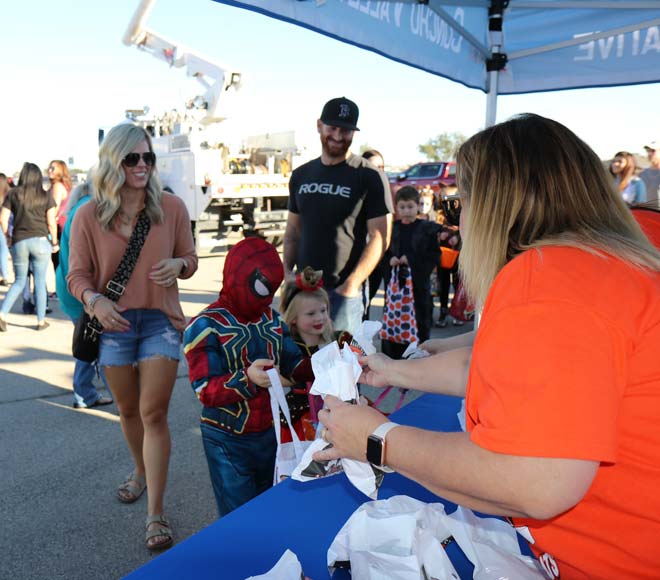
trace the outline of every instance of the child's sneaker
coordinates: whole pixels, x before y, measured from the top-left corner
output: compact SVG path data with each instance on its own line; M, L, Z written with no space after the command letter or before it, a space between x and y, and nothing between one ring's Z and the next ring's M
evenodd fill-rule
M452 322L454 326L462 326L465 324L464 321L459 320L454 318Z

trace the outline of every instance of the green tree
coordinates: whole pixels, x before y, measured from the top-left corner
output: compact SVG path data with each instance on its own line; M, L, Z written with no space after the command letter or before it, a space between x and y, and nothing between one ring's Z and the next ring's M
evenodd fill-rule
M459 132L446 132L437 135L436 137L430 139L424 144L418 146L419 152L425 155L429 161L449 161L454 160L457 151L461 144L467 140L466 136Z

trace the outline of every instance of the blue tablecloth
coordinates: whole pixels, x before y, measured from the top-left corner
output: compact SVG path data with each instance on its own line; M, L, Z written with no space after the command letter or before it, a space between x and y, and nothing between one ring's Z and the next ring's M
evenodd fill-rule
M345 475L341 474L316 481L302 483L291 480L285 481L244 505L127 576L131 580L145 579L218 578L225 580L243 580L247 577L264 573L272 567L287 548L297 555L307 576L315 580L329 577L326 564L327 550L337 533L354 511L368 499L351 485ZM424 395L404 407L391 417L399 423L437 431L459 431L457 416L461 399L438 395ZM397 474L386 474L378 499L404 494L426 502L442 502L448 514L455 510L455 505L439 498L421 486ZM453 542L447 547L447 552L461 578L472 578L472 566ZM348 577L347 573L339 571L333 578Z

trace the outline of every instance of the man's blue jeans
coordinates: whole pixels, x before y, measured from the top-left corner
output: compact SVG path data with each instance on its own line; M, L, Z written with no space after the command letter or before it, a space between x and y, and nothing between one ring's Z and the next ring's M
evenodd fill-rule
M222 517L247 502L272 486L273 480L277 444L273 427L262 433L249 433L238 435L227 432L206 423L201 423L202 438L211 480L219 514Z
M33 263L36 309L38 321L44 321L47 303L46 276L48 266L50 259L52 246L46 237L34 237L23 240L12 245L11 251L15 274L15 280L6 295L0 311L5 316L9 313L14 303L20 295L27 281L28 268L31 258Z
M75 359L75 364L73 378L73 387L74 403L82 407L89 407L102 397L97 391L93 383L94 376L98 367L99 374L107 390L108 387L103 370L95 364Z
M335 331L346 331L354 335L362 323L363 314L365 310L365 290L364 285L357 296L353 297L346 297L337 293L335 289L331 288L328 291L330 302L331 316Z
M96 364L75 359L75 364L73 378L73 386L74 402L81 407L90 407L103 396L98 393L93 383L93 379L96 372ZM102 369L99 369L101 378L107 389L107 383Z

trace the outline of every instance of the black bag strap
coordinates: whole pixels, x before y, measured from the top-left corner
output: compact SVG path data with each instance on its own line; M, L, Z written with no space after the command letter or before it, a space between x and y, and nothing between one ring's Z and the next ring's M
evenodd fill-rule
M133 231L127 247L124 253L115 273L110 281L106 285L104 296L114 301L118 301L123 294L137 262L142 248L150 231L151 223L144 209L139 214L136 225Z
M129 240L129 242L115 273L112 278L106 285L104 296L113 301L118 301L123 294L137 262L142 248L150 231L151 223L144 209L139 214L136 225ZM92 317L87 326L92 335L95 333L100 335L103 331L103 327L96 317Z

